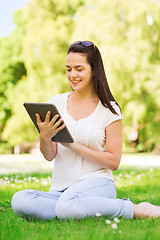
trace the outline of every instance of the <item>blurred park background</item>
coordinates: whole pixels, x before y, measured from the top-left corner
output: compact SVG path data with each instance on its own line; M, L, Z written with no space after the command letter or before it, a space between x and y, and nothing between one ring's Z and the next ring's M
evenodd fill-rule
M23 106L23 102L46 102L53 96L59 93L65 92L70 90L65 74L65 65L67 48L73 42L79 40L91 40L98 46L102 54L107 77L112 92L121 107L123 116L123 153L140 152L148 152L158 154L160 153L160 0L147 0L143 1L135 0L58 0L29 0L25 8L14 13L14 21L16 28L6 37L0 37L0 154L19 153L32 153L37 150L38 146L39 136Z

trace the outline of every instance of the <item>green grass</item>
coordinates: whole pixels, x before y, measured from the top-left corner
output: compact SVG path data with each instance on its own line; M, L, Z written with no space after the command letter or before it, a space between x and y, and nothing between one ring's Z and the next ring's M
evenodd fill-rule
M102 217L86 218L77 222L71 219L66 221L62 221L55 219L49 222L40 222L23 219L15 215L10 204L12 196L16 191L27 188L40 189L38 190L48 191L50 186L51 180L49 173L32 173L31 175L27 174L22 174L0 175L0 240L7 240L40 240L44 239L46 240L55 239L59 240L62 239L77 240L82 239L87 240L96 239L103 239L116 240L124 239L156 240L160 240L160 219L148 219L134 220L136 219L127 220L120 218L120 222L117 225L117 229L113 229L112 225L116 221L110 218L111 224L106 224L106 218ZM122 198L130 198L134 203L138 203L142 201L147 201L160 206L160 169L148 169L144 170L138 169L121 168L114 173L117 189L117 197Z

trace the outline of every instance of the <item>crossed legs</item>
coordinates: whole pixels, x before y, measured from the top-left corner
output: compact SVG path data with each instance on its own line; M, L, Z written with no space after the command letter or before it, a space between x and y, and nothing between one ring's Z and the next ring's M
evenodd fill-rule
M138 218L142 217L144 218L151 217L156 218L160 217L160 207L153 205L149 203L142 203L135 205L128 199L116 199L116 190L114 182L112 180L102 177L93 177L80 181L63 191L48 192L44 192L36 190L28 189L17 192L13 197L11 203L14 211L18 215L29 218L29 217L33 218L48 220L52 219L55 217L62 219L72 218L77 219L94 216L99 212L102 216L113 217L134 218Z

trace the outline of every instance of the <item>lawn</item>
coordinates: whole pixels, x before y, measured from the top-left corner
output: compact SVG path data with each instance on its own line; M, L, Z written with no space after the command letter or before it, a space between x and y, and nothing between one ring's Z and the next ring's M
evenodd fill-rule
M48 172L39 173L35 172L30 173L20 173L4 175L0 175L0 227L0 240L7 240L29 240L33 239L36 240L43 239L48 240L53 239L58 240L63 239L76 240L85 239L83 240L100 239L118 240L122 239L137 240L137 239L144 240L160 240L160 219L148 219L134 220L136 219L126 220L121 218L111 219L104 217L96 216L93 218L87 218L77 221L72 220L62 221L55 219L49 222L45 222L29 221L16 216L13 211L10 204L12 196L16 191L27 188L40 189L38 190L48 191L51 183L51 174ZM114 173L117 189L117 197L122 198L130 198L134 203L138 203L142 201L147 201L160 206L160 168L139 169L128 167L122 167Z

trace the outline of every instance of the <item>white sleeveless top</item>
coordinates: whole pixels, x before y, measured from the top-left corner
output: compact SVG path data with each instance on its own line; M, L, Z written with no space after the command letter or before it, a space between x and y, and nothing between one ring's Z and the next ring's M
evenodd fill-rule
M49 102L55 104L61 115L72 136L74 141L99 151L104 151L106 138L105 133L105 129L108 125L117 120L122 119L119 107L117 106L115 102L111 102L112 106L118 114L113 114L108 108L104 107L100 100L94 112L87 117L76 121L68 114L67 109L67 102L68 96L70 92L66 92L68 93L59 94L50 99ZM60 191L65 189L80 180L90 177L105 177L114 180L113 177L112 171L108 169L100 167L94 163L89 162L80 155L74 152L58 143L57 144L57 153L54 163L52 175L52 182L50 192L55 190Z

